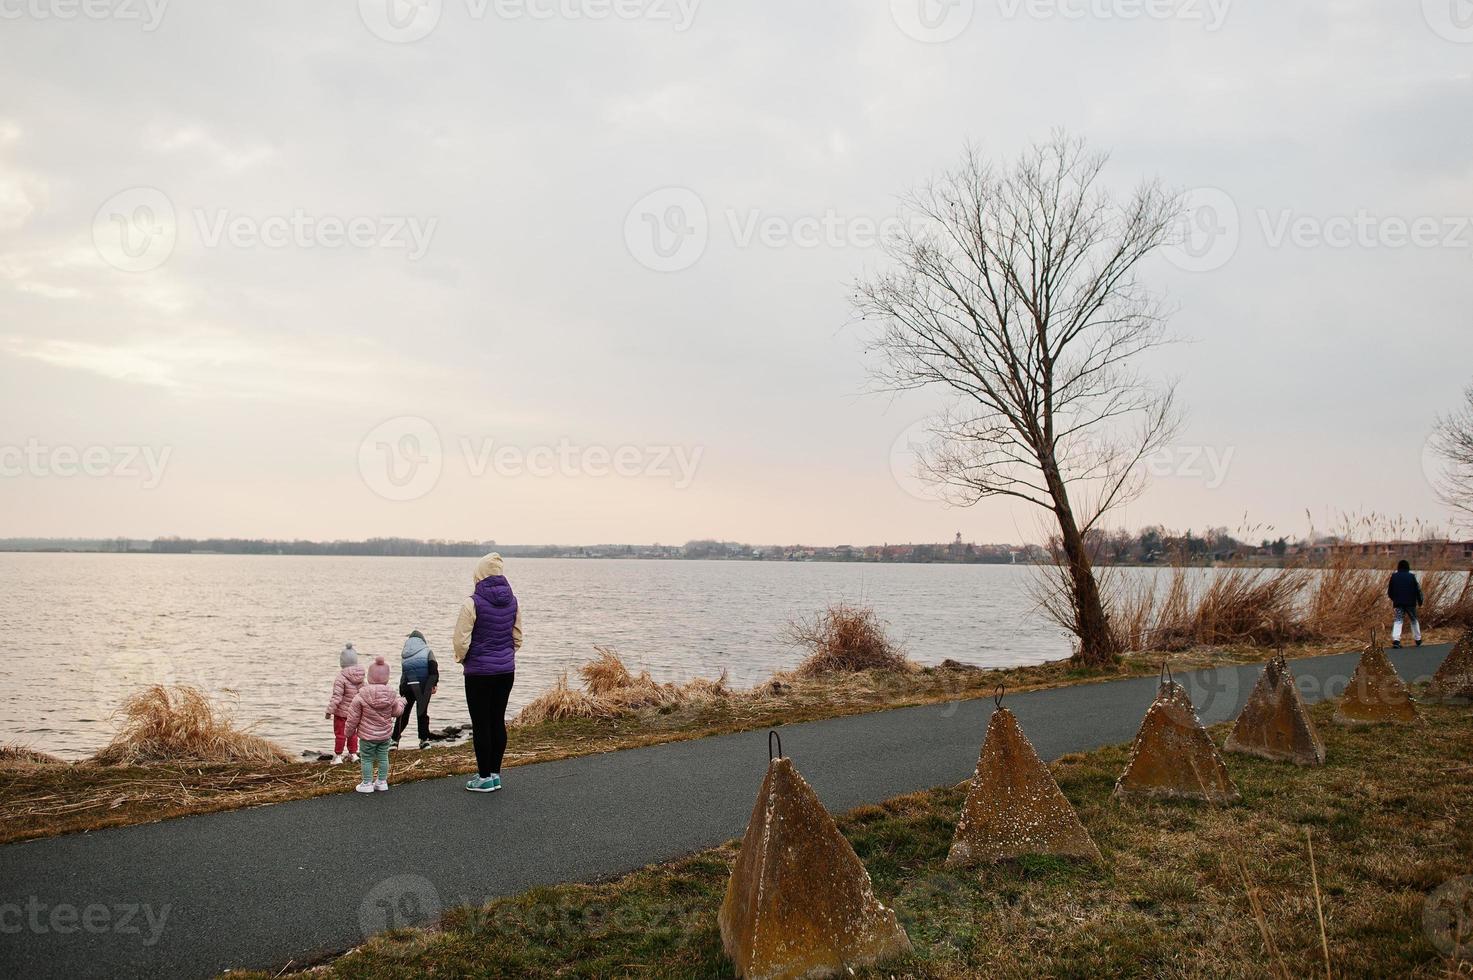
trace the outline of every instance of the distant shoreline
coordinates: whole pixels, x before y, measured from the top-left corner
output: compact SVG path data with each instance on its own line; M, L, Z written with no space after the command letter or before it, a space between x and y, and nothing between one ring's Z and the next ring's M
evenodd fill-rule
M538 553L516 554L503 551L504 556L532 560L555 559L593 561L613 560L769 564L881 564L1037 567L1034 561L906 559L826 558L785 558L687 557L676 555L583 555L567 553L550 554ZM123 552L99 549L27 548L9 548L0 546L0 554L75 555L129 555L151 557L291 557L435 558L459 560L480 555L405 555L370 553L242 552L211 551L157 552L142 550ZM1181 567L1198 568L1241 567L1280 569L1291 567L1292 563L1281 560L1244 559L1235 561L1204 561ZM1118 563L1100 562L1096 568L1134 568L1160 570L1178 567L1169 562L1151 563L1136 562Z

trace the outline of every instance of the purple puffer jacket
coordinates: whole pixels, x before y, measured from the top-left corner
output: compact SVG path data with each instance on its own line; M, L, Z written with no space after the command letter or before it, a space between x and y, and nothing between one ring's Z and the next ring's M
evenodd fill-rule
M476 617L467 654L463 666L465 675L484 676L515 673L515 649L513 629L517 617L518 603L505 576L492 575L477 583L472 596Z

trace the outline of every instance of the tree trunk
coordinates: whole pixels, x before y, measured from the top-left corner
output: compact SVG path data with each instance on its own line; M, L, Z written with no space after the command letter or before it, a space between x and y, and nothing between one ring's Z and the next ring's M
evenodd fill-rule
M1106 666L1114 661L1117 651L1110 633L1098 586L1083 535L1076 522L1065 486L1054 465L1046 465L1045 477L1052 497L1069 575L1070 596L1075 618L1075 632L1080 644L1078 658L1085 665L1095 667Z

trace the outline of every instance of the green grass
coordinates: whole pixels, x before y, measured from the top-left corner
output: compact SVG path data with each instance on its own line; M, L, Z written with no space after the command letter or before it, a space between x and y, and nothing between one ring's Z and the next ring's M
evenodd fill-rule
M1427 894L1448 880L1473 873L1473 709L1424 706L1424 726L1343 730L1331 721L1331 704L1312 709L1330 752L1325 768L1305 769L1237 755L1226 757L1244 800L1224 808L1181 802L1119 803L1109 795L1128 754L1123 746L1067 757L1054 764L1055 775L1106 855L1102 868L1043 856L980 869L949 871L943 866L965 787L942 788L860 808L840 818L840 826L868 868L880 898L896 909L914 944L913 955L861 976L946 978L999 977L1173 976L1178 977L1325 976L1305 834L1312 832L1334 976L1447 976L1451 965L1423 933L1422 916ZM610 883L549 887L477 908L449 910L437 930L402 930L377 937L321 969L337 977L375 978L456 975L487 977L730 977L715 924L736 842L679 862L651 867ZM1269 956L1247 896L1253 889L1278 956ZM754 795L762 772L752 772Z

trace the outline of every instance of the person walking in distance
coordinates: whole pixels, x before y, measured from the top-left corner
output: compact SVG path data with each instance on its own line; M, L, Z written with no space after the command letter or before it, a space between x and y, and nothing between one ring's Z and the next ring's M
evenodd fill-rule
M1393 606L1392 647L1398 649L1402 647L1401 640L1404 621L1409 619L1415 644L1419 648L1423 642L1418 611L1424 600L1420 585L1407 560L1400 560L1397 571L1389 579L1387 594Z
M518 601L504 573L503 559L495 552L480 559L474 573L474 590L461 609L453 637L455 660L463 665L465 691L478 773L465 784L468 791L486 793L501 789L500 769L507 743L505 712L514 681L516 654L522 644L522 618Z

